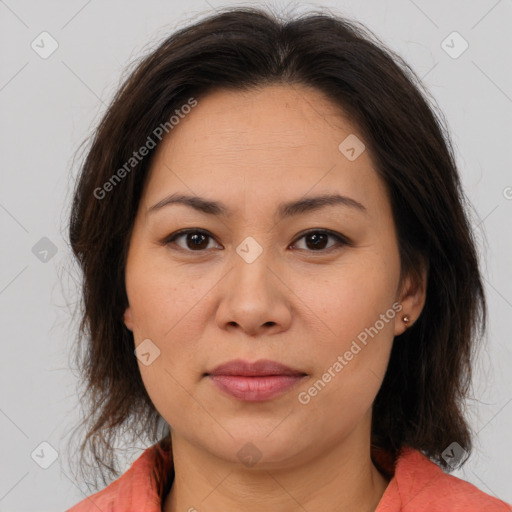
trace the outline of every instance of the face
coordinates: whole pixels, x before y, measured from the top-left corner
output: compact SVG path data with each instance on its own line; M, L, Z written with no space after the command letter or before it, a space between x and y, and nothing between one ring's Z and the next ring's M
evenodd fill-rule
M369 439L372 404L384 377L394 336L403 332L402 314L417 318L423 299L407 279L399 286L400 264L396 233L385 186L374 169L368 148L362 151L354 137L362 138L357 129L320 92L302 87L278 85L251 92L218 91L198 100L198 105L173 128L159 146L145 184L131 238L125 276L129 305L123 318L143 356L138 358L139 370L153 404L171 427L172 434L224 460L237 461L241 448L257 450L261 466L280 467L313 457L356 436ZM280 379L287 385L272 396L247 393L237 397L218 387L224 380L207 375L217 366L237 358L253 363L262 359L275 361L300 372L302 377ZM171 195L181 195L216 203L207 205L162 202ZM335 194L343 199L308 203L285 209L283 205ZM249 377L230 380L230 385L242 387ZM279 381L268 376L261 389Z

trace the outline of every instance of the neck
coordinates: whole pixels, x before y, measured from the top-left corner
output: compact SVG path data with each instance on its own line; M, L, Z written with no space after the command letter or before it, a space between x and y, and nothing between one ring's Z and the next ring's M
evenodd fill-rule
M175 433L171 434L175 479L162 507L163 512L193 511L210 512L221 510L225 512L258 512L263 509L267 512L295 512L302 509L311 512L330 510L357 510L361 512L374 512L388 484L388 480L375 467L371 459L369 437L364 441L360 433L353 432L350 437L324 453L317 453L313 459L305 458L299 463L283 467L276 465L266 465L264 469L256 469L258 465L248 468L217 457L197 447Z

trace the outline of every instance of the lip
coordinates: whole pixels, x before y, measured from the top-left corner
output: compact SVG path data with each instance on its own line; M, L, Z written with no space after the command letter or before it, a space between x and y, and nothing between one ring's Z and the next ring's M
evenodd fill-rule
M304 378L307 374L299 370L291 368L275 361L267 360L259 360L253 363L238 359L219 365L213 370L205 374L220 390L231 396L244 401L256 402L268 400L289 390Z
M299 375L302 376L306 375L304 372L287 366L275 361L264 359L259 360L252 363L241 359L235 359L222 364L207 373L207 375L213 375L254 377L269 376L278 376L282 375L295 376Z

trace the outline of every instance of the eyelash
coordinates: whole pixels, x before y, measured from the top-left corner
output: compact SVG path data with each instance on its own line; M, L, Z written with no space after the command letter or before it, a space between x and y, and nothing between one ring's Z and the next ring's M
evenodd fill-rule
M310 234L324 234L337 240L337 243L327 248L316 251L307 249L299 249L307 252L316 253L324 253L329 252L334 249L338 249L344 246L353 246L353 242L340 233L324 229L313 229L300 233L299 235L291 245L295 244L300 240ZM166 237L161 243L166 246L171 245L176 239L188 234L201 234L206 236L215 240L215 237L207 231L200 229L195 229L192 228L188 229L184 229L176 232ZM197 253L206 252L208 249L192 250L178 246L178 250L180 250L191 253Z

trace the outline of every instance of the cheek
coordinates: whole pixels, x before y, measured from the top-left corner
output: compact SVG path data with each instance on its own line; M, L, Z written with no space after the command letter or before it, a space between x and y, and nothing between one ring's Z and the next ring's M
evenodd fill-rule
M173 396L171 407L180 409L190 398L183 390L190 388L201 375L202 368L198 363L201 353L201 342L206 323L212 314L207 308L209 307L208 293L219 279L215 275L210 278L181 270L170 266L167 260L163 262L156 258L148 266L149 256L133 258L127 269L126 286L132 314L134 339L137 347L148 338L156 347L155 351L158 355L150 365L145 365L139 359L138 364L144 384L153 402L159 411L164 407L169 407L169 397Z
M134 270L127 282L127 288L134 325L133 331L136 347L148 338L156 346L158 355L150 365L146 365L139 359L138 364L143 383L152 402L160 414L166 418L175 418L185 409L190 406L190 396L186 390L191 389L199 377L197 360L200 349L201 332L204 330L205 302L201 299L207 291L175 270L165 271L153 266L150 270L142 271Z
M385 260L376 255L359 253L352 258L348 258L337 268L327 270L325 277L320 276L314 279L304 274L296 280L297 285L296 292L310 311L309 315L314 314L312 318L323 333L322 338L328 346L348 343L366 329L373 325L388 311L387 321L396 314L392 308L395 300L395 294L399 273L398 262L391 259ZM393 322L378 323L379 330L386 334L393 333Z
M394 301L399 269L397 260L393 265L386 264L386 260L371 254L367 254L351 261L346 260L342 268L330 273L328 279L319 280L312 287L307 276L299 282L307 308L317 314L312 317L315 342L314 349L315 365L319 373L315 377L320 380L307 385L316 385L311 394L317 393L320 399L315 401L324 405L328 402L339 408L359 409L364 410L369 407L379 389L386 370L394 337L394 323L399 305Z
M127 271L126 284L134 326L135 339L138 336L154 338L164 344L172 343L177 333L186 329L194 329L197 324L197 309L201 309L201 302L211 285L204 277L192 275L184 270L166 265L158 259L150 265L134 263ZM138 260L149 262L149 257Z

